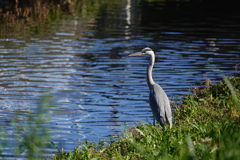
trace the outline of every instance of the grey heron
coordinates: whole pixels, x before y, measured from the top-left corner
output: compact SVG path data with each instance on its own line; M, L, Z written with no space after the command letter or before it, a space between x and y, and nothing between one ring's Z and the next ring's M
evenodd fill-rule
M149 101L150 105L153 115L153 124L155 127L155 119L159 122L162 127L164 128L164 123L168 123L171 129L172 127L172 113L169 100L166 94L160 85L156 84L153 80L152 75L152 70L154 65L155 59L155 55L153 51L149 48L147 47L142 50L142 52L139 52L128 55L130 56L149 55L150 57L150 62L147 69L147 82L150 92L149 97Z

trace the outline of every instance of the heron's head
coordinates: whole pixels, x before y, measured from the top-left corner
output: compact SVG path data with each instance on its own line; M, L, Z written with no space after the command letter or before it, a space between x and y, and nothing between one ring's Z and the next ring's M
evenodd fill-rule
M134 56L147 55L151 55L155 53L151 50L153 49L151 49L147 47L148 48L145 48L141 51L143 52L139 52L128 55L130 56Z

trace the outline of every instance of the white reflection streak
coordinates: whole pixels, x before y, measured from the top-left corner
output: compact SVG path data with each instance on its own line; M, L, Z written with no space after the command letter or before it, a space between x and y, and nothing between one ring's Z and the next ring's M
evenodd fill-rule
M131 0L127 0L126 9L126 17L127 25L130 25L131 23ZM130 26L126 26L127 28Z
M126 14L126 21L127 25L126 23L125 27L127 30L129 27L130 24L131 26L131 0L127 0L126 7L125 6ZM129 39L131 38L127 35L129 35L129 31L125 30L125 35L126 35L125 39Z
M209 48L208 47L209 51L214 52L218 51L219 49L220 48L216 47L216 42L214 42L218 39L216 38L206 38L206 40L208 43L210 47ZM220 53L215 53L215 55L218 55Z

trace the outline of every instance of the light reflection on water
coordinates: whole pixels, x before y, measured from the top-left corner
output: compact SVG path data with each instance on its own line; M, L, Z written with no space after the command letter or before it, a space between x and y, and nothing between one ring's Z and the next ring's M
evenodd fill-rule
M148 63L148 57L127 57L128 54L136 51L140 51L145 47L151 47L156 53L156 61L153 73L154 80L161 85L171 99L189 93L189 86L203 81L203 77L207 77L214 81L218 80L223 75L230 75L235 73L235 65L240 63L239 52L239 38L212 38L190 37L183 32L168 31L147 33L140 31L133 32L125 37L121 33L123 28L111 31L116 35L121 34L117 36L109 38L99 38L93 37L93 33L98 31L84 32L92 36L82 37L76 33L69 33L66 31L61 31L52 32L57 25L51 27L51 36L44 38L37 35L30 38L0 39L0 78L1 82L0 89L0 121L6 129L12 130L8 121L14 118L12 115L15 110L28 111L36 107L36 102L43 93L48 92L54 94L54 107L51 108L51 123L52 141L68 150L72 149L81 141L86 139L95 142L99 139L118 134L120 130L124 130L124 121L131 125L140 120L152 122L152 115L148 106L148 88L145 79L146 67ZM71 23L64 22L62 28L66 25L71 28ZM90 26L94 26L91 22Z

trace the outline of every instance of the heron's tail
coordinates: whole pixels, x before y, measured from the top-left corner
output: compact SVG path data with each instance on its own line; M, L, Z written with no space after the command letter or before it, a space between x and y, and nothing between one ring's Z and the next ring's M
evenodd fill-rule
M172 126L172 117L168 117L170 118L166 118L168 124L169 124L171 130Z

